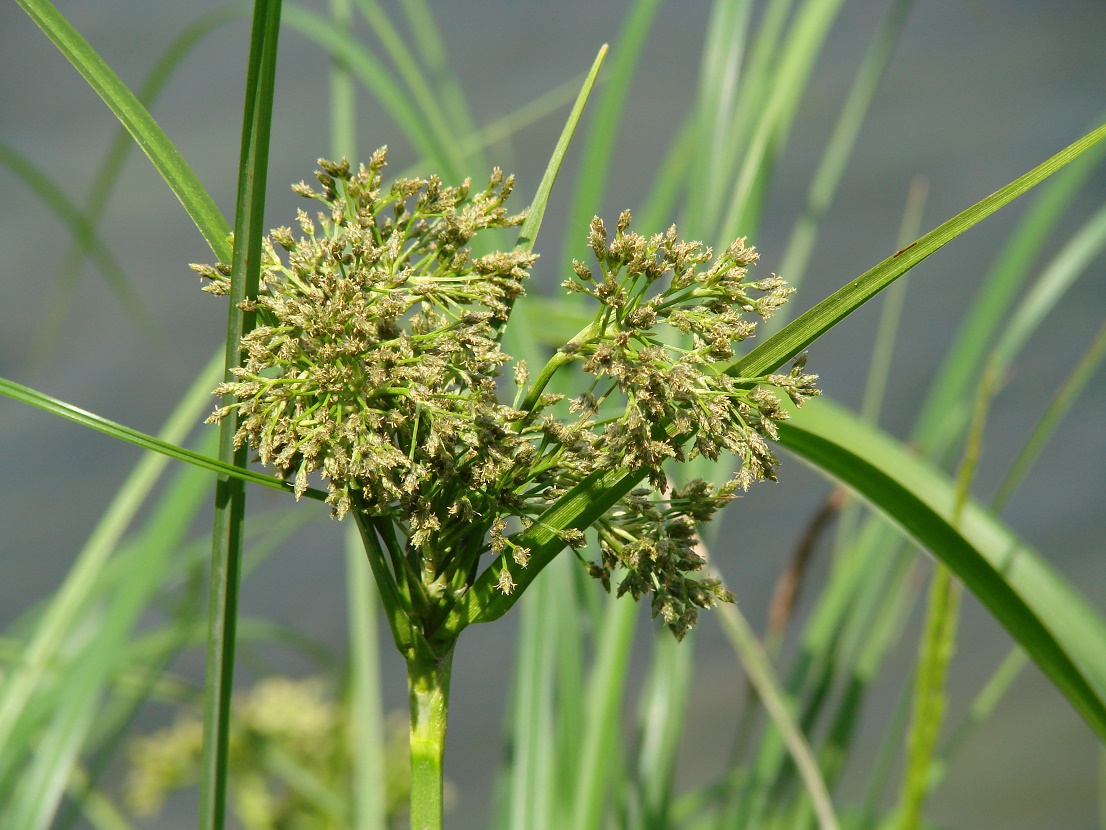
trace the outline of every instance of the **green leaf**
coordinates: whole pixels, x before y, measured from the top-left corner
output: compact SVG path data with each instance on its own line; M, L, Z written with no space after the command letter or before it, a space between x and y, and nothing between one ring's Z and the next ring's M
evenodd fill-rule
M385 767L386 728L381 693L383 682L380 663L378 628L379 608L372 576L356 527L348 527L346 533L347 612L350 650L347 684L351 722L349 730L353 744L351 811L353 815L351 830L386 830Z
M604 44L599 51L579 93L556 145L534 198L528 210L526 219L520 229L516 249L532 250L554 185L572 139L608 51L608 46Z
M144 455L118 491L74 561L63 583L41 612L0 687L0 799L5 808L12 803L10 781L25 777L27 759L33 756L40 718L34 713L39 704L67 677L66 654L73 642L86 633L85 614L100 595L105 574L124 534L138 511L156 485L167 462L164 456ZM214 381L216 367L213 363L203 371L182 398L162 429L165 442L182 440L193 426ZM8 817L0 813L0 824Z
M204 38L222 25L244 16L249 9L243 5L233 5L214 10L202 16L184 28L163 52L136 93L146 107L151 107L183 61ZM62 329L73 301L87 246L80 239L67 252L41 323L37 326L31 351L31 364L42 364ZM83 209L83 218L94 231L102 218L111 195L117 184L124 165L134 144L127 130L120 126L95 171Z
M242 311L244 300L257 298L261 265L264 212L282 0L255 0L253 12L240 149L225 347L224 381L232 381L234 370L246 362L241 338L255 326L256 311ZM200 763L200 830L222 830L225 823L229 768L229 739L245 509L245 484L239 476L223 475L216 482L209 587L202 758ZM248 447L237 445L238 414L220 423L219 456L221 461L245 470L249 460Z
M800 353L815 340L898 278L961 234L998 210L1078 157L1106 137L1106 123L1086 135L1052 157L994 193L948 220L903 249L893 254L809 310L733 365L729 374L745 377L757 377L773 371Z
M444 128L428 119L384 64L352 34L343 30L322 15L301 6L290 4L285 12L288 27L301 33L345 65L378 99L422 156L434 164L436 170L447 180L461 179L465 172L457 167L460 162L454 147L447 145L441 132Z
M549 198L588 99L592 91L609 47L605 43L600 49L578 95L560 136L557 142L519 232L515 250L532 251L548 204ZM499 330L501 336L506 329L501 324ZM509 311L514 301L508 301Z
M780 262L779 270L794 288L800 286L815 245L820 222L833 200L874 96L914 0L896 0L887 11L877 35L870 42L862 63L858 70L810 184L805 207L794 226Z
M835 814L830 796L816 757L793 714L793 703L785 693L772 665L772 661L746 619L734 605L726 605L719 608L723 630L739 658L751 684L774 724L781 734L790 754L798 769L818 817L820 830L838 830L840 825Z
M584 715L582 744L573 795L572 817L568 826L582 830L596 830L604 826L603 818L612 787L616 782L617 755L620 742L619 711L629 678L628 671L638 610L637 603L612 597L606 599L604 616L595 645L596 654L588 681Z
M178 445L135 430L12 381L0 377L0 394L4 395L139 447L225 475L233 476L244 481L292 493L293 487L279 478L234 466ZM326 492L310 487L303 495L316 500L325 500Z
M1106 741L1106 624L1048 564L989 511L974 502L967 505L957 526L952 521L955 496L955 484L944 474L912 455L900 444L844 410L825 401L813 401L780 426L780 442L786 448L849 486L951 569L1000 622L1101 737Z
M577 184L567 218L564 248L559 267L570 266L573 251L582 247L592 215L602 209L602 203L624 106L632 98L630 92L640 57L661 4L656 0L640 0L632 5L623 23L616 46L608 83L596 104L577 179Z
M1106 144L1101 142L1048 181L1030 203L983 281L983 286L961 323L957 334L950 346L910 438L933 457L944 457L966 424L973 390L997 331L1004 329L1014 303L1025 294L1027 281L1043 251L1053 249L1057 223L1098 167L1106 151Z
M45 202L69 229L75 240L89 255L96 264L106 283L149 344L163 356L167 354L165 339L149 309L126 276L112 251L104 242L91 221L70 198L68 194L28 159L5 143L0 142L0 165L6 166Z
M230 253L227 239L230 229L228 223L189 166L142 103L80 34L47 0L16 0L19 4L73 65L111 109L151 161L181 202L220 261L229 261Z

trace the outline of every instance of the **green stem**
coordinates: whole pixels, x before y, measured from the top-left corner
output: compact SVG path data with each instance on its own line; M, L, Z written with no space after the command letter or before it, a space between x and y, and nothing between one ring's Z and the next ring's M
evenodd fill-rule
M915 682L913 722L909 738L907 763L897 830L916 830L921 827L923 810L928 796L932 790L934 754L947 703L947 684L948 670L956 643L956 631L962 588L945 565L936 565L930 590L925 632L918 664L918 675Z
M411 787L410 800L410 830L440 830L443 826L443 756L448 714L448 700L453 647L452 642L441 657L428 648L418 648L407 659L409 688L410 716Z
M575 359L573 355L558 350L545 365L532 385L526 397L519 408L523 411L532 413L537 405L543 392L555 373L562 367ZM578 334L571 342L575 342L581 336ZM584 331L590 331L590 326Z

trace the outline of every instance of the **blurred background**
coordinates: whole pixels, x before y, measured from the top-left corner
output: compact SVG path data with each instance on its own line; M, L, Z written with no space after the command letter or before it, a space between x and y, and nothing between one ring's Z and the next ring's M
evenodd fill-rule
M1106 104L1106 5L1096 0L919 0L914 6L822 231L794 312L803 310L893 252L910 182L928 184L925 231L1049 157L1101 121ZM71 238L52 210L22 181L0 166L0 375L145 432L154 433L223 338L225 304L203 293L187 263L213 260L204 240L143 155L132 152L100 232L163 331L166 349L159 353L143 339L90 264L53 338L43 335L58 297L57 275ZM55 589L140 451L5 398L0 399L0 625L6 625ZM1029 669L966 748L934 799L929 815L947 827L1074 830L1096 826L1099 752L1089 729L1036 671ZM452 2L432 2L454 68L480 123L494 121L586 71L601 43L617 41L626 2ZM35 162L79 204L118 125L113 115L20 9L0 4L0 140ZM1099 372L1007 509L1005 519L1105 611L1106 553L1102 514L1106 484L1106 376ZM693 102L710 4L684 1L665 4L645 50L610 173L604 216L641 205L680 118ZM1023 199L968 233L912 271L882 425L902 437L979 281L1025 206ZM151 110L229 218L232 214L249 24L244 18L216 30L188 57ZM514 628L511 618L462 637L455 663L447 774L459 792L450 825L460 830L484 826L505 713ZM1101 257L1058 306L996 400L988 425L976 493L989 496L1011 457L1000 448L1024 442L1060 382L1086 348L1106 313L1106 281ZM758 239L762 272L774 271L856 67L887 6L874 0L849 1L833 29L779 168ZM830 485L785 455L778 485L763 484L729 508L713 560L754 625L762 625L773 583ZM340 651L345 644L343 530L318 503L304 504L318 519L253 574L242 589L243 612L280 619ZM329 152L327 57L318 47L290 31L282 38L270 165L268 226L288 224L300 202L287 185L312 176L316 158ZM218 3L121 0L62 0L56 5L133 89L180 30ZM745 686L731 654L708 614L698 640L682 780L703 780L724 762ZM860 400L878 313L877 300L814 345L809 357L827 395L854 408ZM1009 648L1009 638L969 597L953 671L955 717ZM563 107L487 151L495 163L516 174L519 207L530 199L567 114ZM539 282L554 286L576 158L570 153L537 244ZM360 156L388 143L395 173L416 159L401 133L366 93L361 95L358 132ZM1106 174L1098 171L1060 228L1068 235L1106 198ZM385 641L389 707L404 707L404 667ZM867 713L867 733L878 738L895 700L891 691ZM308 669L298 658L273 653L272 665L294 674ZM891 659L883 670L889 682L914 658L912 651ZM176 668L199 679L204 658L197 651ZM252 505L271 507L283 497L252 490ZM824 572L824 560L815 565L809 595ZM164 711L147 715L148 727L168 719ZM866 755L852 759L860 783ZM583 251L585 228L570 229Z

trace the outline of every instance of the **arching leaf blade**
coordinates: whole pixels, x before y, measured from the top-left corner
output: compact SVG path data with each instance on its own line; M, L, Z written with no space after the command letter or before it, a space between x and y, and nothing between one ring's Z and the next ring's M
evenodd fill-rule
M143 104L74 27L46 0L16 0L19 4L81 74L113 112L139 145L180 201L220 261L230 261L230 248L226 241L231 227L189 166Z
M843 409L825 401L815 401L780 426L780 442L787 449L848 486L951 569L1017 641L1099 735L1106 741L1106 625L1082 598L1043 559L982 506L970 502L957 526L952 523L955 484L944 474L909 453L905 447Z

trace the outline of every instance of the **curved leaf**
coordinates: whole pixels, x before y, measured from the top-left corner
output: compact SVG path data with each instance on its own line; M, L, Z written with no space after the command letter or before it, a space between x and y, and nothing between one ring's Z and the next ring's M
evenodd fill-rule
M4 142L0 142L0 165L7 167L44 201L69 229L78 245L86 251L95 263L109 288L148 342L163 355L167 353L165 338L150 310L130 282L110 248L102 239L93 223L69 197L65 191L48 177L44 171Z
M214 516L209 576L208 621L200 775L199 827L203 830L224 830L229 774L229 740L246 504L246 483L238 476L219 475L214 488ZM238 171L225 350L225 381L247 362L242 338L255 327L256 311L243 306L258 295L264 231L263 225L282 0L254 0ZM245 470L249 464L249 448L236 438L240 415L220 422L218 455L223 462ZM223 394L223 406L230 406L232 395Z
M339 61L371 91L423 157L434 162L435 166L446 180L462 179L465 172L457 167L460 163L455 147L446 146L440 130L435 129L384 64L352 34L340 28L324 16L302 6L291 4L284 10L286 25L312 41Z
M952 523L955 488L949 477L907 452L902 445L841 408L824 401L814 401L780 426L780 444L850 487L951 569L1007 630L1092 727L1106 742L1106 625L1091 607L1038 555L985 508L973 502L966 506L958 526Z
M212 10L184 28L163 52L137 91L138 99L151 108L180 65L199 43L220 26L244 16L249 9L243 3ZM61 331L73 303L87 245L78 239L67 252L41 322L37 327L31 349L31 365L43 364ZM118 183L124 165L134 144L127 130L121 124L95 171L83 208L83 218L94 231L104 215L110 197Z
M4 395L132 444L221 474L291 493L293 488L282 479L224 463L218 460L125 426L4 378L0 378L0 395ZM326 493L310 487L303 495L318 500L325 500Z
M578 94L549 160L532 201L527 210L525 219L520 227L515 250L532 252L541 226L551 193L584 110L593 90L608 51L608 45L604 44L600 48ZM533 346L525 341L512 345L515 352L532 353ZM497 324L498 336L506 334L505 319ZM513 299L507 299L507 314L511 313L514 304Z
M537 234L542 222L551 192L586 104L591 94L608 51L608 45L604 44L600 47L556 144L532 203L528 209L526 218L520 228L516 249L529 251L533 249Z
M151 161L181 202L220 261L229 261L230 251L227 241L230 228L226 220L189 166L142 103L80 34L47 0L16 0L19 4L73 65L112 110Z

